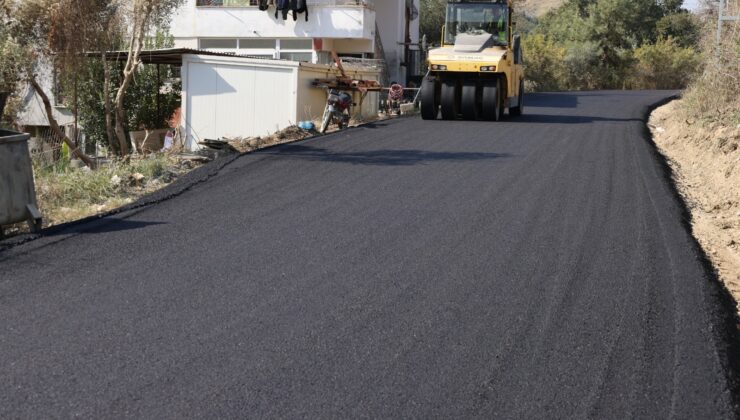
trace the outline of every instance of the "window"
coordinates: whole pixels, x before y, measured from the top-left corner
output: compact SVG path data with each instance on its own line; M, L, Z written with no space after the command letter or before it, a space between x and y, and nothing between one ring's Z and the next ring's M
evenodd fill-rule
M203 38L199 40L199 48L205 50L214 50L232 52L240 55L244 55L304 62L314 62L313 39L309 38L278 39L262 38L254 37L256 38Z
M506 5L497 3L450 3L447 9L444 44L455 44L457 34L485 35L483 34L493 35L494 45L508 46L508 8Z
M281 50L309 50L309 51L313 50L313 39L283 39L280 43Z
M251 38L239 39L239 50L252 49L276 49L276 39Z
M313 62L314 57L313 50L313 39L297 38L292 39L283 39L279 41L279 58L285 60L305 62Z
M200 49L224 49L237 50L237 39L200 39Z
M294 61L307 62L311 62L313 59L313 54L310 52L280 52L280 59Z

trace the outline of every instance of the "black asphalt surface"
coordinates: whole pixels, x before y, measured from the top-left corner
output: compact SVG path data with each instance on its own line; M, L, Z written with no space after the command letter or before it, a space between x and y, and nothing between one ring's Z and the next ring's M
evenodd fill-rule
M566 418L734 418L733 336L726 321L731 318L728 302L686 227L686 215L646 134L644 120L648 108L673 92L592 92L528 95L525 116L496 123L425 121L414 117L384 122L239 157L206 180L167 200L99 220L71 226L0 252L0 418L460 418L543 419Z

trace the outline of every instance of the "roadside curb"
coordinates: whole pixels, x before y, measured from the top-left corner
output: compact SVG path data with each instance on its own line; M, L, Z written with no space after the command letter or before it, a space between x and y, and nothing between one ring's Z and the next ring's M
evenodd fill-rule
M5 252L22 245L47 237L61 234L65 231L93 222L100 221L108 217L138 210L166 201L181 195L195 186L206 182L220 173L222 169L244 156L286 145L312 140L331 137L337 134L350 132L355 129L362 128L369 125L405 118L415 117L416 114L401 116L381 120L369 121L344 129L325 134L316 134L300 139L274 144L250 151L237 153L220 157L185 174L170 184L141 198L134 202L106 212L77 220L52 226L44 229L38 233L28 233L8 238L0 242L0 257Z
M673 101L681 98L681 94L675 94L645 108L643 115L643 133L655 161L658 165L664 179L669 186L674 200L677 204L681 213L681 224L691 238L692 245L710 285L710 294L715 297L720 307L712 306L708 308L711 324L716 327L712 331L716 344L726 344L716 346L720 362L725 370L732 404L737 418L740 418L740 317L737 310L737 303L729 290L721 279L718 272L696 237L693 233L692 222L692 216L688 206L679 191L674 172L665 156L659 150L648 124L651 114L657 109Z

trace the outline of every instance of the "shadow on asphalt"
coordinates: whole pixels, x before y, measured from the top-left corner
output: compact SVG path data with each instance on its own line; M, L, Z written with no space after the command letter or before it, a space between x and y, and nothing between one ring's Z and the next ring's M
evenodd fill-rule
M526 107L525 112L522 116L510 118L506 118L504 121L508 123L521 123L528 124L532 123L553 124L587 124L601 122L629 122L633 121L642 122L642 120L638 118L614 118L590 116L564 115L526 114Z
M163 222L155 222L133 221L124 219L110 218L104 218L94 222L82 224L78 226L75 226L52 233L48 236L53 236L62 234L66 235L71 233L74 234L86 234L107 233L141 229L151 226L167 224Z
M547 94L529 93L525 95L525 113L527 107L567 108L576 108L578 105L578 99L580 95L576 93L551 93Z
M388 122L369 122L371 123L364 124L355 128L362 128L375 129L384 127L388 126Z
M291 145L270 153L277 156L296 159L364 165L407 166L421 164L434 161L471 161L497 159L509 157L509 154L460 152L434 152L419 150L385 150L334 152L324 148L301 145Z

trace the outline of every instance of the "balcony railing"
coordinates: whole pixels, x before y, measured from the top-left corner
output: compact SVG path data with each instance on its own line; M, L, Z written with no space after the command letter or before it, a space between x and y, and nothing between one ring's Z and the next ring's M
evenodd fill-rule
M255 7L259 5L259 0L196 0L196 6L201 7ZM374 0L307 0L308 5L313 6L357 6L374 7Z

